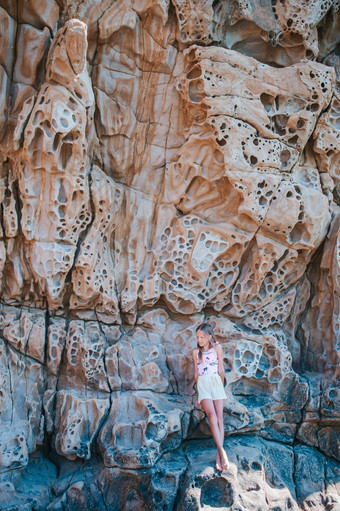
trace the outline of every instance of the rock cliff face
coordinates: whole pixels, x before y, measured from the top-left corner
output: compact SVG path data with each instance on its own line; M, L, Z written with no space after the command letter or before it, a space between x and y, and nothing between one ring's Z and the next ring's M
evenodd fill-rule
M0 56L0 282L0 510L171 510L228 509L236 511L340 510L340 170L340 5L337 0L253 0L36 0L11 2L0 0L1 39ZM214 451L205 414L194 404L192 350L195 345L195 328L204 320L211 322L224 351L228 395L224 411L226 447L232 465L229 472L218 473L214 468Z

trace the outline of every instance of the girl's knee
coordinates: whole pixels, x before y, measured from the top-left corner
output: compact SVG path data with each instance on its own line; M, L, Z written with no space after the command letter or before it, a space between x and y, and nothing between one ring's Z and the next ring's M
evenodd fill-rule
M218 422L216 414L213 412L209 413L207 413L207 416L210 423L215 422L217 425L218 423Z

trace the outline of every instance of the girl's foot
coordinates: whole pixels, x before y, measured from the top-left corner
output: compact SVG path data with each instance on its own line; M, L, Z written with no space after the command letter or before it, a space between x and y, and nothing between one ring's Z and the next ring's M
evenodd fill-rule
M216 469L219 471L223 470L222 469L220 456L218 452L217 451L216 458Z
M229 464L228 458L226 453L224 449L223 448L220 456L221 466L222 470L228 470L230 465Z

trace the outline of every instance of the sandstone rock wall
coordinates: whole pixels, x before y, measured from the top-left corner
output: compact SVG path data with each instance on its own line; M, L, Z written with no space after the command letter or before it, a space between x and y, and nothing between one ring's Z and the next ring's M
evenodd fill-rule
M340 117L339 10L338 0L284 1L202 0L0 1L1 36L0 59L0 283L0 510L200 509L209 506L234 510L325 509L336 511L340 505L340 322L339 317ZM226 445L232 464L230 473L219 475L214 470L209 428L203 411L194 405L192 353L196 328L203 320L211 321L224 352L228 396L224 411Z

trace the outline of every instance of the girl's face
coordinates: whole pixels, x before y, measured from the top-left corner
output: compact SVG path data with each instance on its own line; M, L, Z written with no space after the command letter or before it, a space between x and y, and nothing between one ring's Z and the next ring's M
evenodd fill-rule
M200 347L204 349L208 347L210 339L211 339L211 335L208 335L201 330L198 330L196 333L197 342Z

